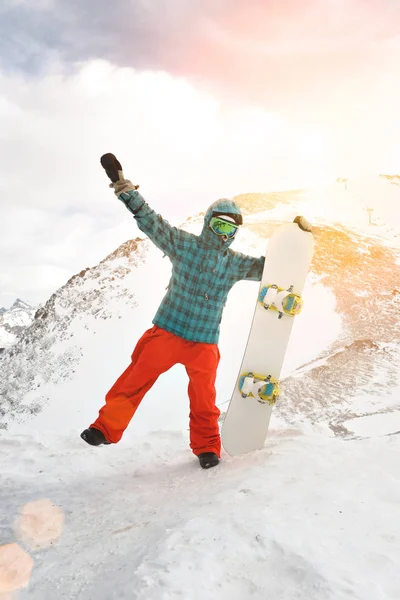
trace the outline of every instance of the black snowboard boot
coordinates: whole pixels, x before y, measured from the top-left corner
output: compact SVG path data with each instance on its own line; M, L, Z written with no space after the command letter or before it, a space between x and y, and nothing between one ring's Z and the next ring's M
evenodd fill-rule
M105 445L111 444L106 439L104 435L100 430L93 428L88 428L81 433L80 437L89 444L94 446Z
M219 459L217 455L213 452L204 452L206 453L201 453L198 457L200 464L200 465L203 469L207 469L211 467L215 466L219 463Z

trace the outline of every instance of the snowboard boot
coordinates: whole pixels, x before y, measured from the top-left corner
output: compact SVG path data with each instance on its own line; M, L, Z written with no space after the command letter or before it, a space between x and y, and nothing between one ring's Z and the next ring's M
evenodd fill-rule
M207 469L211 467L215 466L219 463L219 459L217 455L213 452L204 452L206 453L201 453L198 457L200 464L200 465L203 469Z
M112 442L107 441L104 435L100 430L93 428L88 428L81 433L80 437L89 444L95 446L104 445L108 445Z

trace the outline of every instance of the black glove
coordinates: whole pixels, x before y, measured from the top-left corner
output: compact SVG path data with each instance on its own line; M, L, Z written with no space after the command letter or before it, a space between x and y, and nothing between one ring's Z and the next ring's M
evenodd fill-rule
M105 170L107 175L112 182L110 185L114 190L114 192L118 197L121 193L138 190L139 185L134 185L128 180L124 179L124 176L121 164L115 156L111 153L107 153L102 156L100 160L101 164Z

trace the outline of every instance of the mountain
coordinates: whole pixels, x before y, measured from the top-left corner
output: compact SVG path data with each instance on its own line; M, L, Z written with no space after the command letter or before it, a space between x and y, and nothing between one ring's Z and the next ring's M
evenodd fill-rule
M395 185L400 185L400 175L395 174L391 175L386 174L382 174L381 177L385 178Z
M296 322L283 373L284 380L282 400L275 410L291 425L303 420L327 423L337 435L355 435L346 425L347 421L388 412L399 414L399 401L391 396L396 386L398 365L400 360L397 329L399 324L400 272L398 243L383 224L372 229L358 193L344 190L340 185L325 191L324 202L320 199L319 216L314 215L315 251L312 267L305 292L306 304L302 315ZM36 312L34 322L23 333L20 340L3 356L1 386L1 424L6 427L15 419L22 421L31 414L38 415L48 404L45 415L76 408L90 420L102 401L105 392L126 364L137 339L149 325L169 280L169 261L146 239L138 238L125 243L95 267L85 269L73 277ZM258 256L265 252L266 241L278 224L302 212L308 216L314 198L308 191L297 191L271 194L247 194L237 198L245 215L245 223L235 248ZM253 310L253 299L258 283L241 282L231 291L223 322L221 340L222 359L217 383L222 412L235 379ZM164 395L175 397L176 374L165 374ZM200 232L203 216L196 216L182 226L192 231ZM365 399L364 389L373 389L378 372L382 374L378 397L374 402L375 390ZM90 384L83 403L80 392L86 369ZM153 391L162 418L168 418L167 411ZM329 223L324 213L329 214L334 208L339 222Z
M2 481L0 488L0 593L36 600L55 597L76 598L156 600L171 598L214 600L281 598L287 600L391 600L400 596L400 572L398 511L400 482L398 464L400 420L399 370L400 236L400 188L381 178L356 185L353 181L317 189L240 196L246 220L234 247L257 256L263 252L274 227L302 213L314 224L316 245L312 268L304 292L305 307L295 322L282 377L282 397L274 409L265 449L236 459L223 454L219 467L202 472L188 447L187 375L181 364L161 376L144 400L119 444L96 448L86 446L78 433L93 421L104 400L104 394L127 365L138 337L150 324L169 279L170 263L149 241L137 238L125 243L96 266L82 270L51 296L13 347L5 350L0 369L0 470ZM221 331L221 360L217 381L217 400L223 414L239 369L259 283L239 282L229 294ZM198 233L202 218L194 215L183 227Z
M0 350L11 346L16 342L17 338L21 335L22 331L32 323L36 309L17 297L10 309L0 308Z

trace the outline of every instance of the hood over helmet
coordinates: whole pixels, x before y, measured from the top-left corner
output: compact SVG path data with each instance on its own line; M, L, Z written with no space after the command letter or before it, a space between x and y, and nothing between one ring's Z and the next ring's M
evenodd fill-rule
M228 215L234 218L235 222L240 226L243 222L242 214L239 207L233 200L222 198L213 203L207 210L204 219L203 229L200 237L203 242L215 248L223 250L228 249L234 240L234 238L223 241L222 237L217 235L210 229L209 224L212 217L221 215Z

